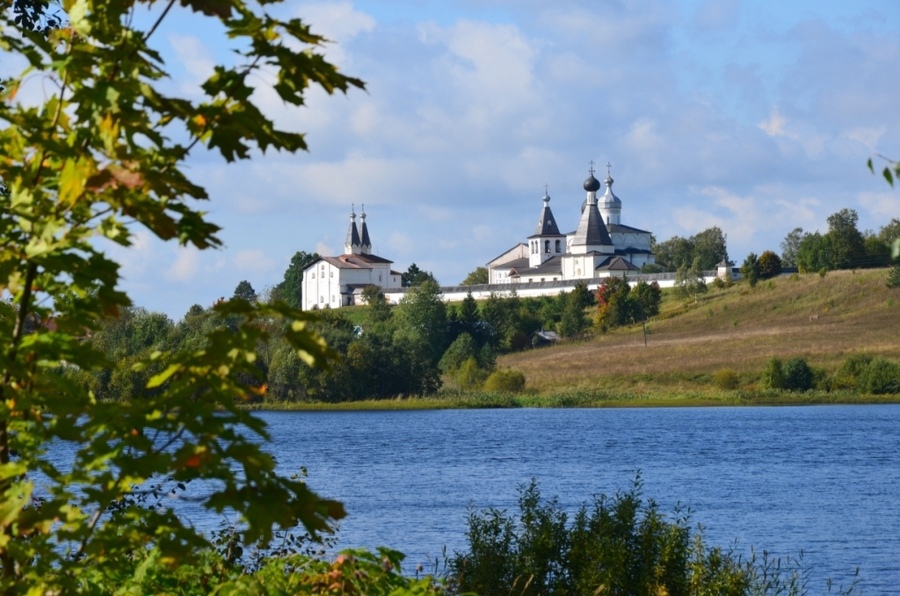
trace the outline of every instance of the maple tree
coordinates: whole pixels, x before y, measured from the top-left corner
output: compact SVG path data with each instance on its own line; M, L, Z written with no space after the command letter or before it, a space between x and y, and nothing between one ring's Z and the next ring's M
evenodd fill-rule
M106 254L110 243L129 247L136 230L143 227L160 239L204 249L220 247L219 229L198 206L210 196L185 173L184 162L195 152L209 149L231 163L275 150L295 152L307 148L302 133L280 129L254 101L254 88L266 80L284 103L302 107L306 90L315 84L329 93L364 87L360 80L342 74L319 50L325 40L299 19L278 19L269 12L274 1L214 0L120 1L64 0L62 25L36 31L22 25L15 12L1 13L0 50L26 66L20 75L4 81L0 107L0 177L6 189L0 217L0 378L0 591L72 592L84 588L83 572L92 566L112 577L133 572L135 553L152 549L161 566L188 561L208 539L168 509L142 506L147 481L198 482L203 488L196 497L208 509L238 513L245 541L267 540L277 528L301 524L313 534L344 514L341 504L314 495L302 481L276 474L274 459L259 445L266 436L264 425L235 404L254 389L236 378L255 374L255 346L266 339L273 317L282 319L285 339L308 365L325 366L332 352L307 326L309 317L283 303L253 304L240 300L222 302L215 310L241 319L238 329L213 329L202 348L183 353L156 351L134 364L135 370L153 368L144 397L121 402L103 401L58 373L67 367L95 371L111 364L85 340L105 317L114 317L132 304L120 287L119 265ZM161 52L152 45L162 24L180 11L191 12L230 41L238 56L234 64L218 65L202 85L202 99L165 94L160 83L168 75ZM38 79L46 94L30 104L21 89ZM135 25L137 9L153 17L144 30ZM65 464L47 455L50 446L71 456Z

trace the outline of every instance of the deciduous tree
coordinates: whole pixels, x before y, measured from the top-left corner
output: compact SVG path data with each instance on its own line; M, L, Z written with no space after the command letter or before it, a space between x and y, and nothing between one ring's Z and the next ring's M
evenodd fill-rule
M311 263L319 258L318 252L308 253L304 251L298 251L293 256L287 268L284 273L283 280L278 284L277 288L280 298L294 308L302 308L302 289L303 271Z
M828 234L831 244L831 263L835 269L846 269L859 266L865 256L865 248L863 236L857 228L858 216L856 210L844 208L828 217L829 230Z
M782 250L781 258L783 267L797 267L797 255L800 243L804 236L802 228L797 227L787 234L780 246Z
M489 283L489 270L485 267L478 267L468 274L461 284L463 286L487 284Z
M780 258L772 251L766 250L759 256L758 265L760 279L767 279L779 275L782 270L782 263Z
M187 562L208 540L169 509L142 507L129 495L154 475L179 481L208 479L200 506L230 512L242 519L245 542L271 538L274 527L302 524L315 533L343 514L341 504L316 497L302 481L280 476L258 440L265 437L262 423L234 404L253 393L238 377L256 374L256 345L269 334L259 320L286 316L284 340L306 364L324 365L331 353L307 325L309 317L283 304L263 305L227 301L215 307L217 314L241 318L239 329L210 331L203 350L175 353L165 350L139 357L131 370L161 367L143 386L154 394L122 402L105 402L55 373L62 364L87 372L110 368L106 357L81 338L97 329L101 318L119 316L131 301L120 289L119 267L104 250L111 242L127 248L140 228L160 239L204 249L220 246L219 230L196 204L211 197L187 175L185 159L205 147L230 162L273 150L297 151L306 148L303 134L280 129L254 102L254 87L272 81L271 89L285 104L302 105L309 84L331 93L363 85L324 60L318 47L325 41L299 19L283 20L269 13L271 2L184 0L179 2L67 0L69 26L42 34L16 29L15 13L0 12L0 49L26 63L27 71L6 81L0 104L0 176L10 192L0 222L0 288L15 300L0 302L0 468L0 588L1 592L72 593L86 589L83 570L100 567L112 578L136 574L134 553L152 549L167 565ZM238 61L215 67L197 95L179 96L159 85L168 68L154 43L163 36L160 27L178 10L193 11L201 26L233 42ZM50 466L43 452L52 442L69 454L70 461ZM42 86L38 94L18 93L29 83ZM21 102L36 95L46 98L39 105ZM136 10L145 12L150 20L134 19Z

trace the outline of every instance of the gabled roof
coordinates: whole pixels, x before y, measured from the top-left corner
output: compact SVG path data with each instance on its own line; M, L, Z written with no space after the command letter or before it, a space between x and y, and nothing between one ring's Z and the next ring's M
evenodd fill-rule
M527 251L527 245L524 243L519 243L514 246L489 261L488 261L487 265L490 266L497 261L515 251L524 247ZM504 265L508 262L510 262L517 259L510 259L510 261L506 261L503 263Z
M619 224L607 224L608 231L611 233L635 233L650 234L651 232L644 230L638 229L630 226Z
M506 262L505 262L493 269L528 269L530 261L528 257L514 259Z
M305 271L313 267L322 260L340 269L373 269L373 265L384 264L391 264L393 261L371 254L345 254L337 257L320 257L308 265L304 270Z
M605 260L600 265L596 266L596 270L623 271L640 271L640 269L620 256L612 256Z

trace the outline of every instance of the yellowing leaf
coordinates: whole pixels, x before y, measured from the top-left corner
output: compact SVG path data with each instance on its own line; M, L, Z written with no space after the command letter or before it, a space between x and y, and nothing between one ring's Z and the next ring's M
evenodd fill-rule
M73 204L80 198L84 191L86 179L83 165L79 166L75 161L67 160L60 175L59 184L59 201L70 205Z

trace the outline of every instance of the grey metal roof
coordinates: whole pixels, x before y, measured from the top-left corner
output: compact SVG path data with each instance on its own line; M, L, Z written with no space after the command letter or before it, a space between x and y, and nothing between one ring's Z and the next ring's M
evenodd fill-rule
M355 219L355 213L351 215L351 221L350 226L348 230L347 237L345 244L352 246L360 246L360 239Z
M511 260L495 268L502 269L508 268L511 269L527 269L529 266L529 262L530 262L528 257L524 257Z
M624 271L640 271L640 269L620 256L613 256L600 263L595 270Z
M603 196L602 201L607 204L612 204L621 207L621 200L613 193L612 188L613 180L609 175L605 180L606 186L606 190Z
M524 245L527 249L527 244L519 242L514 246L493 258L487 264L489 265L498 259Z
M609 246L613 244L596 204L588 204L586 209L584 209L572 242L572 246Z
M549 205L550 197L546 192L542 200L544 203L534 236L555 235L561 235L555 219Z
M362 215L361 234L361 243L360 243L362 247L371 248L371 243L367 226L365 219L365 214Z
M608 224L607 226L609 233L637 233L650 234L651 232L644 230L621 224Z

